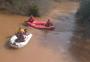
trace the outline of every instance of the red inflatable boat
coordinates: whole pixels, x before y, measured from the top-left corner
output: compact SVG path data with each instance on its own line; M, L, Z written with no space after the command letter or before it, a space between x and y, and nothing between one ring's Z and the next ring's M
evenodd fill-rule
M30 27L37 28L38 29L42 29L53 30L54 28L53 24L48 20L47 22L43 21L41 21L35 18L36 17L32 17L27 21L27 25Z

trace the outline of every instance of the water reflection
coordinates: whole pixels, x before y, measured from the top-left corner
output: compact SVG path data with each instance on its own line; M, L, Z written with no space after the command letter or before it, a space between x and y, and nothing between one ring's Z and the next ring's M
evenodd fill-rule
M70 50L72 40L71 42L71 40L73 35L73 31L76 29L74 29L75 25L75 20L74 13L66 15L60 15L56 17L55 16L53 20L55 21L53 21L56 28L55 31L48 31L50 32L46 31L48 32L43 32L41 37L40 38L40 42L39 40L40 45L44 47L45 48L47 48L54 51L54 52L58 53L58 56L59 54L62 59L59 59L63 62L68 62L66 61L71 62L73 62L71 61L76 62L76 60L75 60L70 52L72 52ZM63 60L64 59L66 60Z
M74 27L75 25L73 20L72 22L72 18L74 21L74 16L72 13L71 15L70 14L61 16L54 17L54 20L53 18L54 22L53 20L55 26L55 28L56 26L55 31L47 31L43 32L41 38L40 37L41 44L42 44L47 47L49 47L56 50L56 51L59 50L63 49L64 47L64 50L68 48L70 46L68 45L70 42L70 40L73 34Z
M90 62L90 54L89 56L90 52L90 28L89 30L90 26L89 23L90 25L90 21L88 20L82 20L78 19L80 20L76 20L76 28L74 32L74 34L71 40L72 42L71 41L71 46L70 50L73 56L82 62Z
M56 30L51 32L44 33L40 39L41 42L39 43L44 46L42 47L48 48L56 52L58 52L58 55L59 53L61 58L61 55L64 60L66 58L67 61L72 62L90 62L90 54L89 56L90 52L90 37L89 39L90 35L90 28L89 30L90 26L90 21L88 20L84 20L84 21L76 19L75 18L73 14L71 16L70 13L67 17L66 15L61 17L62 16L59 16L56 18L53 19L55 20L54 23L56 27Z

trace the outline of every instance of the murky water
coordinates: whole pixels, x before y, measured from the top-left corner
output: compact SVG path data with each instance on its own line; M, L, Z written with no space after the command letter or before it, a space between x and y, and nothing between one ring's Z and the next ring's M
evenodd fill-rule
M26 47L19 49L11 49L7 48L6 44L10 36L14 34L18 28L18 26L21 26L21 23L26 20L27 20L28 17L20 16L5 14L0 14L0 29L1 27L0 33L1 37L0 35L0 62L90 62L90 57L89 53L90 55L90 51L89 44L90 46L89 38L90 34L89 36L89 23L88 26L86 22L85 21L83 25L80 20L80 22L79 22L76 20L74 15L78 7L78 3L68 2L69 3L64 3L60 4L60 6L49 15L52 19L52 21L54 24L56 28L55 31L43 31L31 28L29 30L33 35L33 36L30 42Z

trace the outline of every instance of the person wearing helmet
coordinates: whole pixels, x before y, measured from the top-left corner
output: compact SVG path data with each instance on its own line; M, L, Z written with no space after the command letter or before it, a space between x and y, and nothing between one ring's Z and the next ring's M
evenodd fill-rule
M18 32L23 34L25 31L23 28L19 28Z
M16 43L17 42L23 42L24 40L24 36L23 36L25 32L26 31L22 28L19 28L18 32L16 33L17 39Z

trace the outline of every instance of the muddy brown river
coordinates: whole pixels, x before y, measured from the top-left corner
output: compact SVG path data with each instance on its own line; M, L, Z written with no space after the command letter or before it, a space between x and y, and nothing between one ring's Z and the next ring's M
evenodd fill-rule
M54 31L43 31L31 28L28 28L29 32L30 32L34 35L33 36L30 41L28 45L27 44L24 48L18 49L12 49L7 47L7 44L8 40L12 34L13 35L16 32L19 27L22 27L21 23L28 19L28 17L22 16L13 15L9 14L0 13L0 62L90 62L90 49L89 34L89 30L86 28L89 27L89 23L87 26L86 21L82 26L81 22L78 22L75 18L75 13L79 5L75 2L68 2L66 3L61 3L60 6L56 7L48 16L52 19L52 21L54 24L56 28Z

